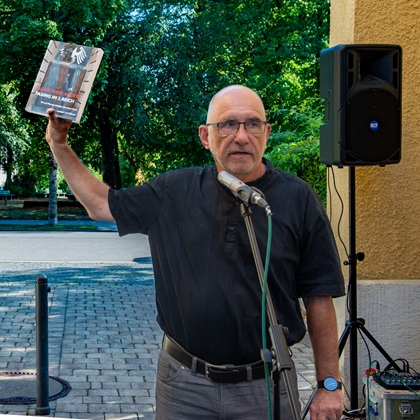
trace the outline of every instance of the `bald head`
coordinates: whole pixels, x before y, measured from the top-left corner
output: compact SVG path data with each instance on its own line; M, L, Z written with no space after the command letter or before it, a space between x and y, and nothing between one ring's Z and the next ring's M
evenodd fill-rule
M244 100L248 101L253 102L256 109L263 115L265 121L265 110L264 105L260 97L256 92L249 88L245 86L241 85L232 85L222 89L214 95L209 104L207 119L207 123L217 121L218 116L220 112L220 105L226 103L230 104L234 101L236 102Z
M207 124L199 126L199 134L202 145L212 153L218 171L226 171L237 177L244 182L252 181L261 177L265 170L262 158L272 128L266 121L265 109L261 99L252 89L239 85L233 85L223 89L214 95L209 106ZM220 133L220 126L223 122L225 126L237 123L237 129L227 133ZM252 124L258 121L263 124L263 130L256 132L252 128Z

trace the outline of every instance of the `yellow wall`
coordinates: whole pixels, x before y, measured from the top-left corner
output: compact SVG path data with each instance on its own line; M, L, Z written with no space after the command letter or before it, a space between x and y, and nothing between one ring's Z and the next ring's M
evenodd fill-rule
M420 0L331 0L331 20L330 45L345 44L400 44L403 51L402 78L402 158L400 163L383 167L371 166L356 166L356 252L365 252L366 258L357 264L357 318L366 319L366 328L378 341L392 359L405 358L414 369L420 369L420 354L418 350L420 331L414 324L420 317L420 198ZM359 338L357 344L357 372L359 385L372 360L378 360L382 369L389 363L373 345L369 344L370 352L366 351L366 344ZM340 230L344 242L348 246L348 178L349 170L345 167L341 169L333 167L340 193L345 205L343 220ZM341 373L346 389L350 390L350 353L347 345L341 359ZM341 208L339 199L333 192L331 223L338 235L338 220ZM340 326L348 317L344 298L335 302ZM347 259L338 240L342 261ZM358 394L359 404L364 403L360 388ZM343 271L348 276L348 269Z
M402 46L403 53L402 76L403 74L402 93L403 116L402 121L402 158L400 163L383 167L367 166L356 167L356 250L364 252L367 258L357 266L357 278L362 279L411 280L420 279L420 0L331 0L331 22L330 45L345 44L397 44ZM348 168L339 169L334 168L341 195L347 208L348 194ZM348 210L346 207L341 232L344 241L348 244ZM337 197L333 197L333 206L332 225L336 227L340 207Z

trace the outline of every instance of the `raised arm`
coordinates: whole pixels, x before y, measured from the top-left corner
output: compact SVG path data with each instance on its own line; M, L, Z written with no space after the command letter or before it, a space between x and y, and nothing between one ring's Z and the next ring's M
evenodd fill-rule
M114 221L108 205L108 197L109 187L97 179L83 164L71 148L67 142L67 136L71 125L71 121L64 120L57 117L56 112L52 109L47 109L49 122L46 131L46 139L61 171L69 186L76 197L85 208L92 219L99 220Z

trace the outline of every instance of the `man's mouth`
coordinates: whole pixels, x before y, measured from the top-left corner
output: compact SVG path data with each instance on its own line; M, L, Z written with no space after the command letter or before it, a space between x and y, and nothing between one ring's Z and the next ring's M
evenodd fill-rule
M233 151L228 154L232 155L239 156L243 155L242 156L248 155L251 153L244 151Z

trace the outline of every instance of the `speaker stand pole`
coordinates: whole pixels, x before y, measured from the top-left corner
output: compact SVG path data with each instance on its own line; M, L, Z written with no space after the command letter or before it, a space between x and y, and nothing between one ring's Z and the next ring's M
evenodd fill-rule
M356 192L355 169L354 165L349 167L349 258L348 262L349 268L349 278L350 308L349 317L350 325L354 325L357 320L357 261L361 261L365 258L363 253L356 254ZM358 360L357 337L357 328L351 328L350 333L350 357L349 361L350 367L350 398L351 410L358 408Z

